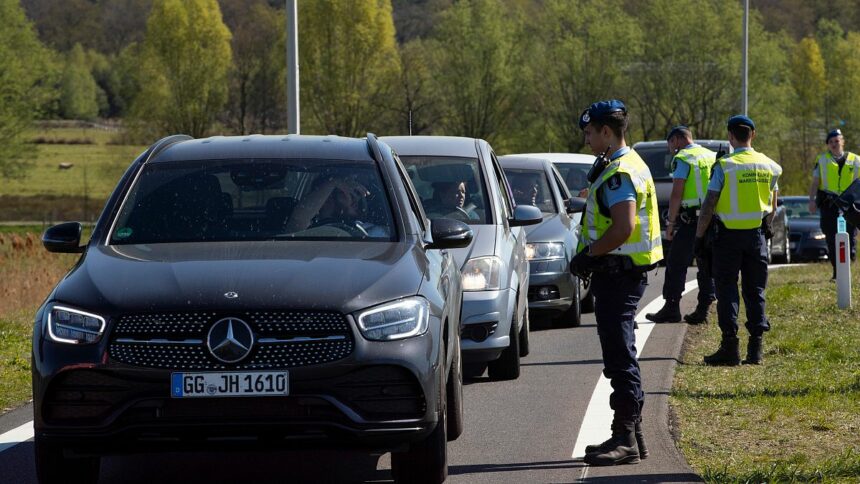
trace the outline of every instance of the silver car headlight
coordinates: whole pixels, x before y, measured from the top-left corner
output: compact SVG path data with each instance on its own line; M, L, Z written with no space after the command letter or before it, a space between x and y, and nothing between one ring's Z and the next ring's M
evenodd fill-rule
M359 312L356 319L361 333L367 340L387 341L407 338L423 334L427 331L430 311L429 302L421 297L413 297L385 304Z
M495 256L482 257L474 258L467 261L462 270L462 286L464 291L473 291L496 290L500 289L501 270L502 260Z
M564 243L558 242L538 242L526 244L525 253L528 260L560 259L565 257L565 248Z
M91 344L99 341L103 335L106 325L105 319L98 315L59 305L52 307L48 314L47 325L48 334L51 340L59 343L74 344Z

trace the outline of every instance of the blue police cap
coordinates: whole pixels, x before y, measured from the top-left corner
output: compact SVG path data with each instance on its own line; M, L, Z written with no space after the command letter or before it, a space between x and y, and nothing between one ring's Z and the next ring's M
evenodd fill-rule
M832 129L827 135L825 143L828 143L831 138L835 137L842 136L842 133L840 129Z
M613 113L620 112L626 113L627 112L625 104L619 100L611 99L613 100L602 101L594 103L580 115L579 124L580 129L584 130L587 125L593 120Z
M727 124L727 128L730 129L736 126L746 126L754 130L755 130L755 124L752 119L747 116L743 115L734 115L728 119Z
M690 130L687 126L683 125L678 125L671 128L666 137L667 142L674 136L678 134L686 134L684 135L690 134Z

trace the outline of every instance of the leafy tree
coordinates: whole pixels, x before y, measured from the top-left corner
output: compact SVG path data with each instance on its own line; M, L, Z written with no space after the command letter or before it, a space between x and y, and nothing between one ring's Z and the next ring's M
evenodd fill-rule
M386 116L391 112L385 107L394 102L392 90L400 71L390 0L318 0L310 2L299 2L299 43L301 66L302 131L349 136L361 136L371 129L380 132L386 132L391 123Z
M0 0L0 176L7 177L23 175L28 165L25 158L31 145L25 143L24 133L41 109L54 98L53 84L56 76L52 53L39 42L32 25L26 18L17 0Z
M402 68L398 85L402 102L393 106L397 120L394 129L394 134L410 134L414 135L429 134L434 126L438 123L441 115L436 100L437 96L434 91L433 74L428 62L430 53L424 41L418 39L409 42L399 48L400 61Z
M198 137L205 134L224 105L227 97L227 76L231 63L230 32L223 22L217 0L155 0L148 21L140 68L140 91L134 99L132 110L133 118L142 134L152 137L169 133L183 133Z
M827 80L824 62L818 43L813 37L806 37L798 44L794 51L789 64L789 71L794 97L792 105L792 113L795 120L801 148L800 153L801 159L806 160L804 167L811 167L811 160L818 148L822 128L822 118Z
M80 44L76 44L67 57L60 85L60 105L61 115L67 119L93 119L98 115L99 109L98 100L100 91L90 71L85 53Z

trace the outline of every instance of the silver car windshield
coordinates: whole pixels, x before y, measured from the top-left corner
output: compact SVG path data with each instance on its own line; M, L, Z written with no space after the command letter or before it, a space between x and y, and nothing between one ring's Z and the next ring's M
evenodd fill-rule
M557 208L554 197L549 185L549 181L546 174L543 170L537 170L506 168L504 171L512 190L513 196L517 205L533 205L540 209L542 213L557 213Z
M565 184L570 192L575 195L583 189L588 188L587 174L592 165L568 163L557 163L555 166L561 175Z
M239 160L157 162L147 165L130 191L112 227L109 244L142 244L217 241L305 240L397 240L391 205L376 163L371 161L245 159Z
M492 222L484 179L477 158L416 156L400 156L401 160L409 174L429 218L452 218L470 224L491 224Z

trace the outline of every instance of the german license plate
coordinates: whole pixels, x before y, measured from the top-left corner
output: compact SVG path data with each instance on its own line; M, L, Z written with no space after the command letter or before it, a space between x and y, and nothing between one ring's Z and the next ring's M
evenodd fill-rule
M175 398L206 397L272 396L285 396L289 394L289 375L287 371L278 372L209 372L181 373L177 372L171 374L171 396Z

